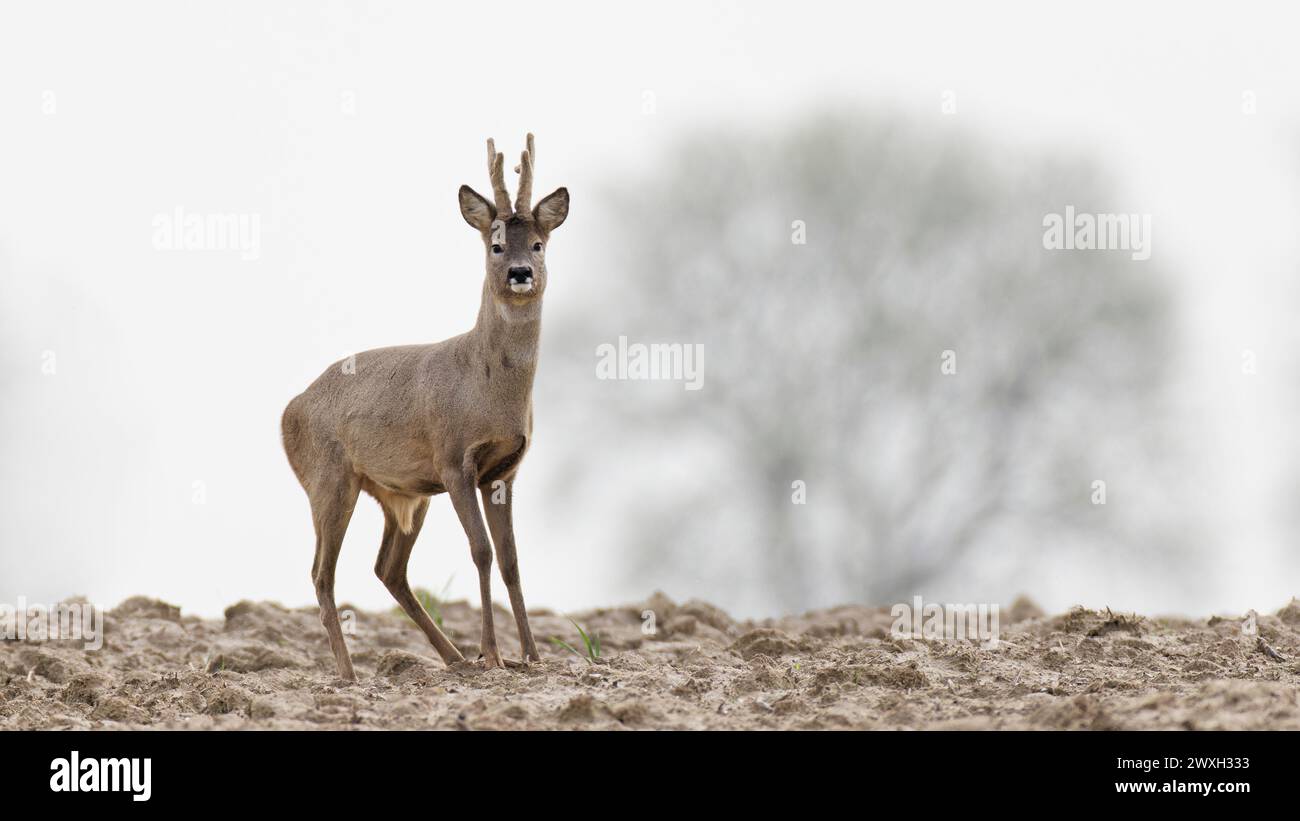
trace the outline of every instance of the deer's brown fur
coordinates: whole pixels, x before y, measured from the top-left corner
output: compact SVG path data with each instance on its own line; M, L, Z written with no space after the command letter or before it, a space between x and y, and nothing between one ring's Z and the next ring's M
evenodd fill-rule
M502 666L493 628L490 587L493 544L508 591L525 659L540 659L528 623L519 577L512 522L513 481L532 436L532 387L536 367L542 300L546 286L545 249L551 232L567 218L569 194L561 187L529 210L534 154L531 133L519 165L519 192L512 212L503 177L504 157L487 141L494 203L464 185L459 192L462 215L482 235L487 259L478 320L470 332L437 343L375 349L330 367L285 409L281 423L287 458L309 498L316 534L316 553L312 574L324 624L341 678L356 679L334 602L334 573L343 538L360 490L376 498L384 511L385 527L376 567L378 576L448 664L465 659L419 604L409 585L405 569L432 496L447 492L466 533L479 577L482 611L481 655L488 666Z

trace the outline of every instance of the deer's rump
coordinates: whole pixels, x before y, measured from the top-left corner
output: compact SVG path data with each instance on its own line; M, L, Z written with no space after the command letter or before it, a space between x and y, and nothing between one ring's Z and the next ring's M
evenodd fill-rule
M289 402L282 417L282 438L289 462L305 487L321 470L342 470L370 477L381 486L424 495L443 491L432 468L433 456L429 443L430 435L427 402L436 394L454 386L430 384L424 376L430 362L447 343L374 349L329 366L307 389Z

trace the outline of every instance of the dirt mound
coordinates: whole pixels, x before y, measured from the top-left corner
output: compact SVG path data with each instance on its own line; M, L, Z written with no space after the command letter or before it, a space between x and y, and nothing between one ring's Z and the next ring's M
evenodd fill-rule
M268 602L238 602L216 621L185 616L176 606L140 596L106 613L104 647L93 652L72 641L0 641L0 729L65 728L429 728L462 729L781 728L1300 729L1300 601L1293 600L1274 615L1184 620L1079 608L1050 618L1028 599L1019 599L1003 622L999 641L948 641L892 635L889 609L846 606L779 619L739 622L712 605L694 600L679 605L659 592L643 603L572 615L586 631L600 636L601 657L594 663L547 640L558 637L581 654L585 648L567 617L538 609L531 617L545 660L522 669L486 670L472 662L448 670L405 616L363 612L341 605L360 682L339 682L315 608L292 609ZM455 601L440 608L446 631L470 660L477 656L478 611ZM517 652L512 618L502 611L497 621L502 649Z

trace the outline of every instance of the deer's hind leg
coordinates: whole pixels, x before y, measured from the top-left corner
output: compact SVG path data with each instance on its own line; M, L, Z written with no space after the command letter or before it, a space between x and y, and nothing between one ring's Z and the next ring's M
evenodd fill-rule
M421 498L408 515L405 511L394 512L393 507L378 496L385 518L384 534L375 568L376 574L404 611L425 634L444 662L448 665L465 660L462 654L441 630L421 605L409 585L407 569L411 552L421 529L429 504L428 498ZM409 524L409 532L402 529L402 524ZM408 522L402 522L403 514L410 517Z
M335 658L339 676L347 681L355 681L356 677L342 631L334 596L335 574L338 558L344 538L359 492L359 481L349 470L337 468L327 475L319 475L308 491L316 533L316 549L312 575L320 608L320 619L327 633L331 650Z

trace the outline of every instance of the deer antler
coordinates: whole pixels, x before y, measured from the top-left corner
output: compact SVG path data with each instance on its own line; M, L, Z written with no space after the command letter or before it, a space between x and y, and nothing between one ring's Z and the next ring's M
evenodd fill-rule
M488 138L487 143L489 176L492 184L495 204L499 217L503 219L511 215L509 195L505 185L504 176L504 155L496 151L493 138Z
M521 155L520 164L514 169L520 176L515 206L515 213L523 213L529 210L531 202L531 195L535 157L534 136L531 132L526 135L526 149Z

